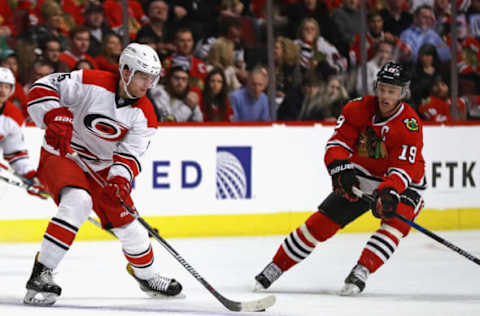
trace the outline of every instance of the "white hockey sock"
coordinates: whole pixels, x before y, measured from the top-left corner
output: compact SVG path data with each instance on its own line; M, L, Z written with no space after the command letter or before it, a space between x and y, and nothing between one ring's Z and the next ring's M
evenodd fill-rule
M90 196L85 190L73 188L65 188L62 192L60 204L56 216L51 219L43 238L39 255L38 261L51 269L55 269L66 253L69 249L75 238L78 229L88 217L92 209L92 201Z
M142 225L136 220L121 227L112 229L112 230L121 242L123 251L126 258L132 267L136 276L141 279L147 280L153 278L158 271L158 267L154 262L154 255L148 235L148 233Z

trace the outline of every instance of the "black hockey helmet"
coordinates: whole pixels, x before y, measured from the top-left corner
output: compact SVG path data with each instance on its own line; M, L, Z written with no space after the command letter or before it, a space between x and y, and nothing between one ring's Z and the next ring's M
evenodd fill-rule
M400 64L393 62L389 62L383 66L377 74L376 82L382 82L394 85L403 87L404 88L408 86L410 79L408 75L406 70Z

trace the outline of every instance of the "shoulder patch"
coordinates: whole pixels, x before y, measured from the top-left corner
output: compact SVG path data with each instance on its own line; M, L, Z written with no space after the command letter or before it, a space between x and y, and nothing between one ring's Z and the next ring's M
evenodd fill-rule
M419 130L419 125L416 118L407 118L403 120L403 121L406 127L409 131L415 132Z

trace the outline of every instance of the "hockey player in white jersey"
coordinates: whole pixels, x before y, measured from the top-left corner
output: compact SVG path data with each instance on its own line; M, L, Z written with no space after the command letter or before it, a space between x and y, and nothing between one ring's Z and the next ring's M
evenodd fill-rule
M44 235L40 250L36 255L33 270L26 286L28 290L23 303L35 305L52 305L61 293L61 288L53 280L52 273L72 245L78 229L88 217L92 208L99 217L104 228L110 229L120 240L124 255L128 261L127 271L139 284L141 289L151 296L175 296L181 292L182 286L176 280L159 275L147 231L122 207L118 197L132 206L130 195L132 181L141 170L140 159L147 149L150 140L156 129L156 116L152 105L145 95L148 89L156 85L161 71L161 64L155 51L147 45L132 43L122 51L119 62L119 75L96 70L81 70L68 73L57 73L44 77L33 84L28 96L28 111L35 123L46 130L41 152L38 175L58 205L58 212L51 220ZM106 188L101 187L66 154L75 150L107 183Z
M14 93L15 85L15 78L10 69L4 67L0 67L0 147L3 153L3 157L13 169L16 175L19 176L28 186L26 192L46 200L46 196L38 193L45 190L36 176L36 172L29 158L29 155L24 142L24 138L22 130L22 126L25 120L21 111L12 102L8 101L9 97Z

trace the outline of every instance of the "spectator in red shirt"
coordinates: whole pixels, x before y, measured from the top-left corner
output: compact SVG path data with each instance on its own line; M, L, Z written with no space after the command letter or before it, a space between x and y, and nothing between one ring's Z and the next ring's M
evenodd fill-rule
M128 0L128 17L129 35L131 39L135 38L138 31L142 25L148 23L149 21L148 17L146 16L140 3L136 0ZM122 4L123 0L105 0L103 5L106 17L111 28L116 32L120 34L123 23L122 12Z
M11 10L10 5L8 1L1 1L0 4L0 37L7 38L5 37L15 36L17 35L16 30L14 25L13 14Z
M118 73L119 65L118 66L119 59L122 49L122 44L120 36L117 34L112 32L105 35L104 40L102 47L102 54L94 58L98 66L98 69L111 72L116 74Z
M202 95L201 106L202 114L203 112L204 121L231 122L233 119L234 113L229 100L227 92L226 79L222 69L218 68L214 68L207 76L205 80L205 87Z
M78 26L73 28L70 32L71 45L70 49L60 54L59 59L61 61L64 63L72 70L74 69L75 65L80 59L84 59L90 61L95 68L97 68L96 62L94 60L91 56L87 54L90 42L90 34L88 29L84 26Z
M208 72L205 63L200 59L193 56L193 52L194 42L192 30L186 28L182 28L177 30L174 43L176 48L176 53L173 55L168 57L164 62L164 72L168 73L169 69L174 65L180 65L190 70L190 78L189 82L191 87L197 87L201 90L203 90L204 84L204 80Z

